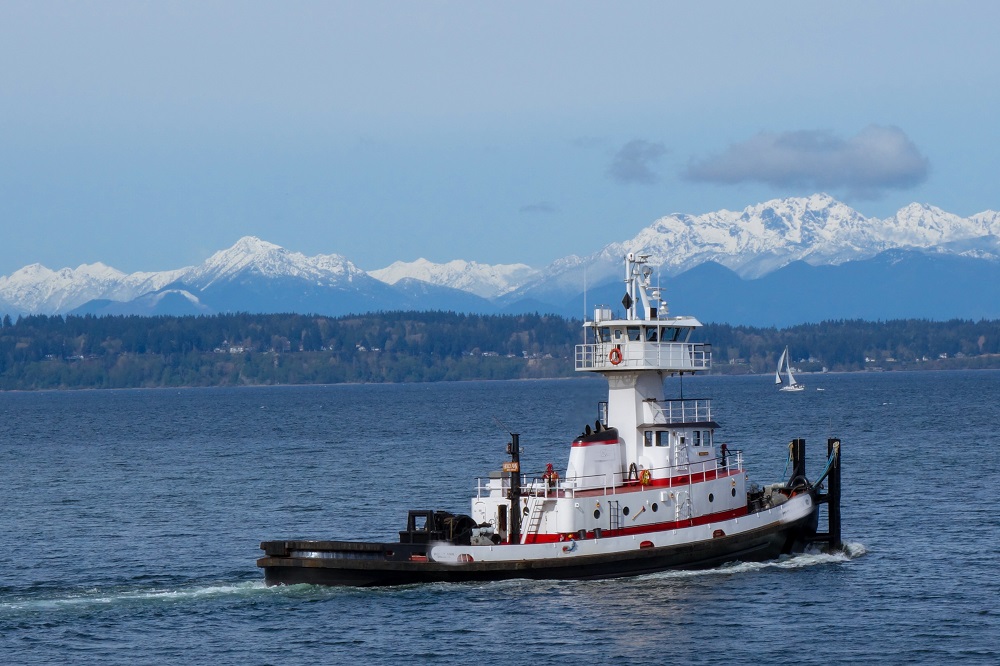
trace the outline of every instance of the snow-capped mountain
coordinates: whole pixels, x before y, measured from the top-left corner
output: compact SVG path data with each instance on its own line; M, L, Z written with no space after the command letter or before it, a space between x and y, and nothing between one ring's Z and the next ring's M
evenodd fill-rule
M428 261L399 262L368 274L338 254L307 256L248 235L199 265L169 271L126 274L100 263L54 271L34 263L0 279L0 313L17 314L85 312L104 314L189 314L231 311L342 314L381 310L537 311L579 316L582 300L617 302L622 256L630 251L647 255L662 277L677 280L697 268L706 267L690 277L720 292L719 312L740 293L752 289L754 303L767 303L778 279L792 275L804 284L825 269L825 281L849 281L862 274L866 280L898 285L913 284L913 266L948 266L951 273L938 275L943 284L960 274L977 281L976 299L1000 301L998 286L992 285L992 272L1000 263L1000 213L990 210L965 218L929 205L911 204L886 219L868 218L823 193L808 197L771 200L736 211L723 210L699 215L673 214L660 218L628 240L611 242L587 257L566 256L539 271L523 264L489 265L457 260L438 265ZM952 263L920 263L916 255L945 258ZM968 285L948 283L949 294L968 291ZM964 310L949 309L948 316L964 316ZM880 312L876 302L864 312ZM801 294L802 304L816 295ZM830 273L829 269L845 266L847 270ZM593 298L580 299L586 288ZM898 280L908 270L908 282Z
M473 293L484 298L494 298L510 292L528 282L540 272L524 264L493 265L481 264L473 261L455 260L442 264L437 264L422 258L412 262L398 261L385 268L368 272L372 276L389 284L395 284L406 277L437 285L452 287Z
M215 253L202 264L186 270L174 280L204 290L211 286L246 278L250 276L257 278L290 278L306 280L322 286L336 286L351 282L359 276L368 275L345 258L335 254L308 257L301 253L292 251L252 236L240 238L232 247Z
M611 243L583 260L553 264L542 271L536 281L510 294L507 298L527 297L548 300L566 284L598 284L617 278L623 256L629 252L647 254L663 276L674 276L706 262L719 263L745 279L756 279L799 260L815 267L868 259L890 249L913 249L1000 261L1000 213L989 210L966 219L929 205L911 204L887 219L868 218L824 193L809 197L778 199L751 206L739 212L725 210L699 215L673 214L659 219L629 240Z
M67 268L55 271L38 264L30 264L8 276L0 276L0 303L8 303L10 311L21 313L40 313L49 314L67 312L95 298L104 298L117 301L129 301L146 293L157 290L178 279L185 269L160 272L141 272L127 274L100 263L82 265L75 269Z
M168 291L190 304L193 311L201 312L217 310L203 303L202 294L245 286L252 282L280 280L308 283L312 289L333 288L350 289L356 279L379 290L382 285L345 258L335 254L310 257L248 235L240 239L232 247L215 253L200 265L162 272L142 272L127 274L99 263L54 271L37 264L27 266L7 277L0 277L0 306L5 303L11 312L30 314L54 314L71 312L92 301L103 301L102 313L127 312L129 308L105 304L131 302L144 297L140 311L154 313ZM288 302L288 309L295 303L294 299ZM149 294L161 294L156 299Z

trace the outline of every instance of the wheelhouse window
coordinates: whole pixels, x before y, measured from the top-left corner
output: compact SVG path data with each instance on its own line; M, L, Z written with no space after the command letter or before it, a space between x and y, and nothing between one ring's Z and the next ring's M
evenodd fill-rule
M645 338L647 342L656 342L658 338L658 331L657 327L653 326L654 327L647 327L645 330Z
M701 438L701 431L695 429L692 433L692 445L697 447L702 445Z
M610 327L602 327L597 330L598 334L598 342L610 342L612 338L611 337L611 331Z
M656 431L656 446L661 447L666 447L669 443L669 433L665 431Z
M630 326L626 328L629 341L641 341L641 334L640 327L636 326Z
M661 327L660 336L660 340L663 342L675 342L678 338L680 330L676 327Z
M644 446L649 447L653 446L653 432L649 431L644 431Z

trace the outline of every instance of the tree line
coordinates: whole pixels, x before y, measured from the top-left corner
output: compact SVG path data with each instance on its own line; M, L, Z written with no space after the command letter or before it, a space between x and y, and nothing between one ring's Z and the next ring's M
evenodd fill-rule
M0 389L116 388L364 382L400 382L557 377L573 376L574 346L582 341L581 321L548 315L481 315L446 312L383 312L339 317L247 313L176 317L34 315L0 320ZM698 330L693 340L712 343L714 373L772 373L779 353L788 344L794 363L801 371L970 367L1000 367L1000 321L954 321L899 320L882 322L832 321L780 329L709 324Z

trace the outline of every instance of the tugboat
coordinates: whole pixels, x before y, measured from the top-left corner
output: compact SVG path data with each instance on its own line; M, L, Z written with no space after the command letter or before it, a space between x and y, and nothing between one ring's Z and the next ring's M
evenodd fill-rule
M598 419L572 441L567 468L561 476L551 464L538 479L521 473L519 435L512 432L503 469L480 481L468 516L430 510L411 510L397 542L313 541L280 540L260 543L265 555L257 561L268 585L301 584L372 586L513 579L593 579L646 574L671 569L713 567L730 561L761 561L801 551L817 542L840 548L840 441L828 440L828 465L817 482L809 482L805 474L805 440L795 438L789 445L790 479L762 487L749 483L742 452L718 445L710 400L666 396L664 382L711 368L711 345L690 340L702 323L690 316L669 317L658 288L652 288L648 255L625 256L624 318L613 318L609 307L596 307L592 321L584 322L585 342L575 348L575 370L603 374L609 383L608 400L599 404ZM827 504L828 532L818 533L820 505ZM828 477L830 485L824 494L821 483Z

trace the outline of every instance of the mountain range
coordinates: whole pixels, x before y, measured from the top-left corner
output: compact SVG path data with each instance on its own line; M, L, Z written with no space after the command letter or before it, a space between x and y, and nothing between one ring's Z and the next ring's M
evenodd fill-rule
M0 279L0 312L10 314L178 315L223 312L294 312L336 315L383 310L446 310L487 313L536 311L580 317L586 304L616 304L621 300L622 258L628 251L644 254L658 271L672 313L692 314L706 321L775 326L832 319L951 318L1000 318L1000 213L988 211L964 218L925 204L911 204L886 219L868 218L827 195L777 199L735 211L722 210L701 215L672 214L658 219L629 240L613 241L586 257L566 256L541 269L522 264L490 265L460 260L437 264L421 259L367 272L338 254L307 256L248 235L199 265L168 271L127 274L100 263L54 271L35 263Z

